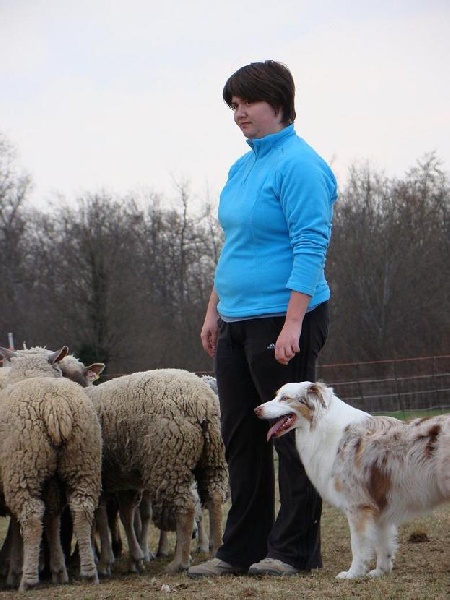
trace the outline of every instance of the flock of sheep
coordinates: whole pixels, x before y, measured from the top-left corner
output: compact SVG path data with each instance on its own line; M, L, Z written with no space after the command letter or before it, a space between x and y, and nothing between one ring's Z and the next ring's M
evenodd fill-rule
M202 509L209 509L210 538L206 543L214 553L222 541L222 507L228 492L228 475L220 429L218 398L214 390L214 381L180 369L157 369L119 377L98 385L92 385L105 366L100 363L86 366L69 354L66 346L55 352L38 347L14 351L0 348L5 366L0 369L0 515L10 515L9 529L0 552L0 567L6 570L6 584L24 591L38 584L43 561L43 547L47 548L45 562L54 583L68 582L66 559L71 547L71 535L66 549L61 541L61 517L67 514L75 537L81 579L97 583L99 575L111 575L119 513L126 536L132 570L141 570L145 561L153 557L148 547L148 530L151 519L162 530L158 551L166 551L166 531L176 531L175 556L166 569L172 573L189 568L192 535L197 523L203 532ZM97 549L96 534L100 542Z

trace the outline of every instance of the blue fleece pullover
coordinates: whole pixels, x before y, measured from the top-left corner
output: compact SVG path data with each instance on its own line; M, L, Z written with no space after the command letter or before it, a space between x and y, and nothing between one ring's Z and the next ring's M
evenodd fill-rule
M235 162L229 172L227 182L220 196L218 218L226 236L216 270L214 285L219 298L218 311L223 317L232 319L285 314L292 289L311 296L308 311L330 298L330 291L324 272L326 253L330 238L333 205L337 198L337 186L335 177L327 164L294 130L294 126L290 125L279 132L258 139L246 140L252 149Z

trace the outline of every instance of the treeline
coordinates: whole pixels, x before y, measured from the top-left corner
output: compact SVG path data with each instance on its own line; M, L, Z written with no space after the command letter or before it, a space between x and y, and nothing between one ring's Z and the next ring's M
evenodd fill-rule
M215 207L207 203L194 213L188 185L179 185L177 208L164 208L164 197L153 194L117 198L105 192L83 195L73 207L62 202L43 212L30 207L27 200L32 181L16 167L14 152L9 143L0 136L0 344L7 345L7 332L13 332L16 345L45 345L53 349L65 344L84 361L105 360L110 374L172 366L207 372L213 365L200 346L199 334L211 287L215 265L223 239L215 217ZM450 183L436 156L428 155L400 180L390 179L366 166L354 167L336 205L327 272L333 295L331 331L320 361L330 363L360 361L444 354L450 351L449 299L450 295L449 225Z

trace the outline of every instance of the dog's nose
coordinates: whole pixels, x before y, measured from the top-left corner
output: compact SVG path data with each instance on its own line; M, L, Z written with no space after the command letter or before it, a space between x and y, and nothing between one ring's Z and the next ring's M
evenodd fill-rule
M255 408L254 411L257 416L260 416L262 410L260 406L259 406Z

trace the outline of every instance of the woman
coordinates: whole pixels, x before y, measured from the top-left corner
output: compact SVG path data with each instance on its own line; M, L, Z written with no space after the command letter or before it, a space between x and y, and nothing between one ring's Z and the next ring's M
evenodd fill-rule
M329 288L324 275L325 260L331 232L332 208L337 196L336 180L330 168L308 144L296 134L293 124L296 116L294 105L295 85L290 71L282 64L271 60L249 64L239 69L227 80L223 92L224 100L234 113L234 120L246 138L251 149L230 168L228 180L221 194L218 217L225 234L225 241L216 270L214 284L201 333L202 346L213 357L221 408L222 430L230 476L231 502L222 544L215 558L190 568L188 575L194 577L234 574L289 575L321 567L320 540L321 500L306 476L295 447L294 431L274 441L279 460L280 510L275 520L275 494L273 448L266 440L268 424L256 418L253 411L257 405L273 398L278 388L288 381L315 380L316 360L327 336Z

